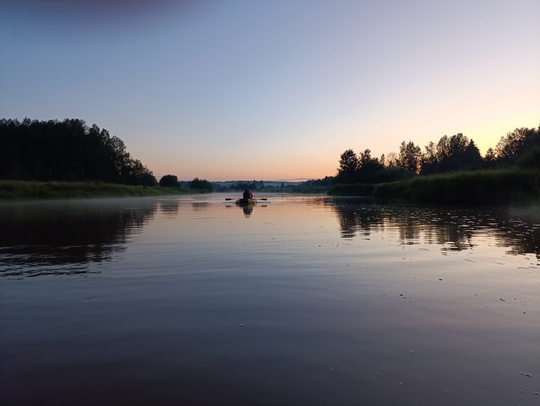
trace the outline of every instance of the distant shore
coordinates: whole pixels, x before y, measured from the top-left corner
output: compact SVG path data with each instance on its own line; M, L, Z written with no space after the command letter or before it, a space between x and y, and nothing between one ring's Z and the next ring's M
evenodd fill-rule
M44 182L9 180L0 180L0 200L4 201L42 199L63 199L86 198L123 197L136 197L170 195L180 195L194 193L197 191L188 190L174 187L146 186L134 186L97 182Z

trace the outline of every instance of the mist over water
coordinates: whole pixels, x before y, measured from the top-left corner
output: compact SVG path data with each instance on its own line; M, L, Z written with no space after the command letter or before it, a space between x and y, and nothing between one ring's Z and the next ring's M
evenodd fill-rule
M229 195L214 194L179 197L0 203L0 323L2 327L0 403L10 405L284 404L537 405L540 400L540 210L533 208L438 208L389 203L376 203L364 199L271 195L251 208L237 207Z

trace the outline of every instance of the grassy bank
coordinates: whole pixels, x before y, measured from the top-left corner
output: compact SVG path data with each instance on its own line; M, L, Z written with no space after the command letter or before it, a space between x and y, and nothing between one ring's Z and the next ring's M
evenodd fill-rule
M187 194L189 191L177 188L133 186L95 182L34 182L7 180L0 180L0 200L46 199L94 198L115 197L132 197Z
M419 176L409 180L375 185L370 193L357 193L357 195L370 195L377 198L388 198L399 199L419 203L450 204L470 205L475 204L521 204L538 203L540 199L540 170L524 170L512 169L510 170L469 171L441 175L425 176ZM337 184L330 194L337 195L351 195L355 190L355 185L343 185L339 189ZM356 185L356 190L360 192L369 192L369 188L364 185Z

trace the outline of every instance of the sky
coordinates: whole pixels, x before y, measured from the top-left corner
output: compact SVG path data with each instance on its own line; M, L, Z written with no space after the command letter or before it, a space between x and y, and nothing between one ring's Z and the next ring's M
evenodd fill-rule
M0 117L42 120L76 118L103 128L123 140L131 157L139 160L159 179L169 173L184 181L197 177L209 180L304 180L336 175L340 155L349 148L358 153L369 148L373 157L398 151L402 140L421 146L461 132L475 141L482 154L515 128L540 126L540 5L539 0L202 0L198 1L148 0L1 0L0 5Z

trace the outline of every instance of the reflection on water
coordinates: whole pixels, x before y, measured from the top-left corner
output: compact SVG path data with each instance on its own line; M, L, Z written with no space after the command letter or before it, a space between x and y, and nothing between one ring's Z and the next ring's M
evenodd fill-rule
M203 211L208 208L209 204L208 202L193 202L192 205L192 207L194 211Z
M236 208L241 210L245 217L250 217L256 207L259 208L263 208L267 206L267 205L260 202L256 204L236 204L235 201L226 201L226 207L236 207Z
M254 206L244 205L246 206L241 207L243 212L246 217L251 215L253 212Z
M537 405L540 398L540 364L538 356L540 337L540 272L539 249L540 213L537 208L492 209L437 208L315 196L273 195L247 213L220 194L175 197L12 203L0 203L0 323L2 330L0 345L0 405L214 405L219 404L372 405Z
M124 251L127 240L132 233L138 232L153 216L156 210L156 202L139 200L134 207L132 200L112 199L113 200L33 202L0 205L0 276L31 276L88 273L87 263L110 261L114 254Z
M182 202L178 198L158 199L113 199L77 201L33 202L0 205L0 276L28 276L74 274L90 272L86 264L93 262L111 261L114 254L122 252L130 235L137 233L153 218L157 210L166 218L177 218ZM338 217L342 239L364 238L368 240L377 234L392 232L396 234L403 245L428 244L439 244L441 252L470 250L475 248L477 235L489 235L497 245L508 248L507 253L515 255L533 253L540 261L540 222L536 208L507 209L493 208L454 208L422 207L406 204L378 204L369 199L320 197L306 199L301 203L308 207L324 206L330 208ZM216 201L198 197L195 201L185 200L195 214L216 207ZM224 207L240 209L246 217L250 217L255 209L264 209L268 203L252 206L238 206L228 200Z
M176 198L172 198L170 199L163 199L159 200L159 208L160 212L164 214L164 216L169 217L174 217L177 215L179 208L179 200Z
M475 243L474 238L479 234L488 234L495 239L497 244L509 248L508 253L515 254L534 253L540 260L540 231L539 214L536 208L515 208L510 210L505 208L456 208L420 207L404 203L400 204L377 204L368 199L337 198L332 200L324 199L324 203L334 209L338 216L342 238L368 238L373 234L381 233L391 229L397 231L403 244L440 244L442 252L474 249Z

